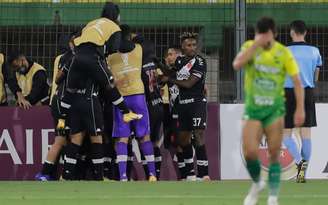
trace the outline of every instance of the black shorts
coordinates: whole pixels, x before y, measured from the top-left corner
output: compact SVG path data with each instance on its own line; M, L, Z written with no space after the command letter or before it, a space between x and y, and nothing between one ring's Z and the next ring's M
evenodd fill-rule
M67 75L67 85L68 89L83 89L88 87L88 82L90 82L90 79L101 88L108 88L114 86L114 79L107 65L106 59L96 54L96 47L91 45L81 45L76 49L76 53L74 59L73 57L72 63Z
M164 136L164 147L167 149L171 147L171 146L176 147L176 138L178 130L178 116L177 111L178 103L174 103L176 104L170 109L170 108L169 104L164 104L164 120L163 124Z
M70 110L69 124L71 129L70 134L76 134L84 131L90 136L96 136L102 134L104 125L103 118L103 114L101 105L97 96L93 95L92 97L88 97L84 95L74 94L69 102L72 102Z
M62 107L61 108L60 103L61 103L57 95L55 94L52 98L51 105L50 103L51 112L53 119L54 123L55 131L56 136L62 136L59 130L56 129L58 122L59 119L63 118L63 114ZM65 126L66 128L65 133L69 134L68 133L69 129L70 129L68 117L70 116L66 116L65 119ZM67 137L65 136L63 136L63 137Z
M161 137L161 132L160 132L163 121L164 115L163 106L162 104L158 104L154 106L148 104L148 108L150 125L150 137L152 142L157 142Z
M305 93L305 98L304 96L305 101L304 103L306 116L305 117L305 121L302 127L315 127L317 126L316 117L316 112L314 98L313 92L313 88L306 88L304 89ZM286 109L285 122L285 128L294 128L294 122L293 118L296 107L296 101L293 88L286 88L285 91L285 96L286 100L285 105Z
M179 104L178 107L177 111L178 115L178 131L183 131L204 130L206 128L207 122L207 103L202 101L198 102L196 102L185 104Z

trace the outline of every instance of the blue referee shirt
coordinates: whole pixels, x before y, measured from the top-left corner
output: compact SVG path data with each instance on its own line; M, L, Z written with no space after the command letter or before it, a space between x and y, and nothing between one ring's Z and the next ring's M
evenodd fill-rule
M322 66L322 59L318 48L308 44L305 42L294 42L288 45L289 50L290 49L296 60L300 70L300 75L303 87L308 87L315 88L314 79L315 70ZM292 79L288 76L287 77L285 83L285 88L292 88L294 87Z

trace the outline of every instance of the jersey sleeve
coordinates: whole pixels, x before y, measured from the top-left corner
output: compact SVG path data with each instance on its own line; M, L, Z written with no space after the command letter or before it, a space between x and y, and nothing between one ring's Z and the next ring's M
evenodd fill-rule
M253 42L254 41L250 40L245 42L244 42L240 49L240 51L244 51L248 48L252 46Z
M197 57L194 65L190 72L192 72L190 73L200 79L203 78L204 75L206 75L206 61L204 59Z
M319 49L316 49L317 54L317 58L316 65L317 68L322 66L322 57L321 57Z
M299 73L299 68L297 63L290 50L286 48L285 51L285 63L284 63L286 71L289 76L293 76Z
M182 65L183 61L181 56L178 56L175 62L175 66L172 68L176 71L179 71L182 67Z

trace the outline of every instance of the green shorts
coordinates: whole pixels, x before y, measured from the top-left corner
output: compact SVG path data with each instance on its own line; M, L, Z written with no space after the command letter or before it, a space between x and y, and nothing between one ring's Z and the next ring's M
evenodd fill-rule
M244 120L255 120L260 121L263 127L264 128L270 125L278 119L285 116L285 108L284 106L274 107L269 107L258 109L253 109L249 107L248 108L246 105L245 110L243 117Z

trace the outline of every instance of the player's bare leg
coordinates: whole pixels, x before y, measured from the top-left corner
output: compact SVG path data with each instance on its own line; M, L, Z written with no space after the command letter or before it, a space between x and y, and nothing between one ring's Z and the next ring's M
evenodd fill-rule
M270 157L269 178L269 192L268 205L278 205L278 196L280 185L280 181L281 167L279 162L279 158L281 147L282 140L283 136L284 120L282 117L280 117L270 125L263 129L267 137L269 155Z
M243 140L243 151L246 163L246 166L250 176L252 179L253 183L250 189L248 194L244 200L243 205L253 205L257 204L259 193L264 189L265 185L264 181L261 180L260 176L261 168L259 158L258 160L259 145L263 134L262 125L260 121L252 120L248 120L244 122L242 138Z
M56 136L55 139L54 143L51 146L47 154L45 161L43 165L42 171L35 176L35 179L39 181L46 181L53 180L51 175L53 175L53 173L55 170L56 166L55 164L63 147L66 145L66 138L61 136Z

